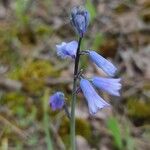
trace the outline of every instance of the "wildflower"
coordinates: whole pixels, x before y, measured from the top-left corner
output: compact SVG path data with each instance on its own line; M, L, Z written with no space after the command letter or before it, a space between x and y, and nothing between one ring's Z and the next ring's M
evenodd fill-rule
M63 42L60 44L56 45L57 51L57 55L61 57L62 59L69 58L73 58L74 59L75 58L77 49L78 43L77 41L73 41L66 43L67 42Z
M101 98L97 93L89 81L85 79L81 79L80 82L80 86L83 93L87 101L89 109L90 114L95 114L98 110L103 108L106 107L111 106Z
M65 100L64 101L65 97L64 99L64 93L60 92L57 92L51 96L49 100L49 103L53 111L58 110L56 109L60 109L64 106Z
M121 83L118 83L122 80L119 78L120 79L107 78L97 77L93 77L91 80L94 86L96 86L96 87L105 91L112 95L116 96L120 96L119 90L121 89Z
M117 69L111 62L107 60L103 57L94 51L87 50L89 57L91 60L93 62L99 67L107 74L110 76L114 76Z
M71 22L76 31L80 36L80 37L84 37L83 36L86 31L89 24L89 21L90 17L89 13L85 8L81 6L76 6L78 7L74 7L71 12Z

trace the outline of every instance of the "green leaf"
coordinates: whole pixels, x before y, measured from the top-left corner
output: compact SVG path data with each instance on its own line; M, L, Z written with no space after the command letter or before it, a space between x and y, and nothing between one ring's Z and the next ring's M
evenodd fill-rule
M125 138L126 144L126 149L129 150L134 150L135 149L134 142L134 141L130 134L130 129L128 123L126 126Z
M49 150L53 150L52 140L51 137L49 129L50 131L49 127L50 129L49 123L50 125L50 118L48 114L48 110L49 106L48 108L49 104L48 106L49 93L48 89L46 89L42 100L43 102L43 109L44 113L43 120L43 124L45 131L45 137L47 145L47 149Z
M107 123L108 127L111 132L114 139L115 144L118 148L119 149L121 150L123 147L122 138L120 129L118 120L116 118L112 117L110 118L109 118Z
M91 1L92 0L87 0L86 5L86 7L90 14L90 15L91 20L90 18L91 22L95 19L96 15L96 10L94 6Z

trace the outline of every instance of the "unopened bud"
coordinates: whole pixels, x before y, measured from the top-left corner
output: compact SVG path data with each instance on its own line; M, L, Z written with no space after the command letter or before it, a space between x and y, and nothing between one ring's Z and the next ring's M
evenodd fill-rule
M89 20L90 18L89 13L85 8L81 6L76 6L78 7L74 7L71 12L71 22L76 31L79 35L80 37L84 37L83 36L86 31L89 24Z

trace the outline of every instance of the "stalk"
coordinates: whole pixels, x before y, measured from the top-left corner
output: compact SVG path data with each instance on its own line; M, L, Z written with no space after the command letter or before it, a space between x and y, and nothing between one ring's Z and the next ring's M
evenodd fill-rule
M76 97L77 81L78 72L79 68L80 53L80 49L82 38L83 37L79 37L78 43L78 47L77 49L75 61L74 72L73 88L72 93L71 109L71 115L70 126L71 146L71 150L76 150L76 145L75 130L75 113Z

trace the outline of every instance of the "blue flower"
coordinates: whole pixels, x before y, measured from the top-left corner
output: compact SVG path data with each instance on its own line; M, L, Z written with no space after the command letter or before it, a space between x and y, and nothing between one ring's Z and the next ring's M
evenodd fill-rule
M94 86L96 86L96 87L105 91L112 95L116 96L120 96L119 90L121 89L121 82L120 84L121 79L119 78L120 79L107 78L97 77L93 77L91 80Z
M57 51L57 55L61 57L62 59L69 58L73 58L74 59L75 58L77 49L78 43L77 41L73 41L66 43L67 42L63 42L60 44L56 45Z
M86 31L89 24L90 17L89 13L85 8L81 6L76 6L78 7L74 7L71 12L71 22L76 31L80 36L80 37L84 37L83 36Z
M89 81L85 79L81 79L80 82L80 87L87 101L89 109L89 111L91 115L96 113L98 110L103 108L106 107L111 106L101 98L97 93Z
M57 92L51 96L50 95L49 104L54 112L56 110L58 109L62 109L62 107L63 107L65 102L64 93L60 92Z
M107 60L103 57L94 51L87 50L89 57L91 60L93 62L107 74L110 76L114 76L117 69L111 62Z

